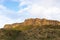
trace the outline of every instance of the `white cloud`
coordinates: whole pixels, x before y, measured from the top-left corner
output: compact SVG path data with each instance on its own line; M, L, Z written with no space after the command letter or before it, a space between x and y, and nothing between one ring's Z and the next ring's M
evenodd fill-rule
M2 5L0 5L0 10L5 10L7 8Z
M5 13L5 11L7 11L7 8L4 6L3 5L0 5L0 28L2 28L5 23L11 23L11 19L3 15L1 15ZM6 13L7 13L7 12Z
M36 5L32 5L31 9L28 10L30 14L31 13L33 15L40 15L38 14L42 15L41 14L45 15L50 14L57 14L55 13L59 14L60 12L60 8L54 7L47 7L47 8L43 6L41 6L34 4Z
M0 16L0 28L3 28L5 24L11 24L17 22L22 22L22 20L21 19L13 20L5 16L1 15Z
M19 22L17 23L24 21L22 20L23 18L22 19L19 13L12 10L10 10L6 7L2 5L0 5L0 28L4 27L5 24L10 24L15 23ZM10 17L9 18L9 16L10 16ZM17 18L17 16L18 16L18 17Z
M20 10L19 10L16 12L12 10L10 10L6 7L2 5L0 5L0 26L4 25L6 23L10 23L19 22L20 21L21 23L22 19L33 17L44 18L53 19L60 20L59 16L60 18L60 1L56 0L10 0L12 1L19 2L20 3L18 7L19 7ZM21 9L21 7L25 5L27 5L27 7ZM18 15L20 18L19 18L16 16ZM14 18L16 18L16 17L18 18L16 19L12 19ZM10 16L11 18L13 15L13 18L11 19ZM31 15L27 15L27 13L29 14ZM20 15L21 13L22 15L23 16ZM15 17L14 15L15 13ZM8 17L9 15L10 17ZM5 17L5 15L6 15L6 16ZM25 15L26 15L26 16L25 17Z
M21 13L22 14L28 12L30 14L30 16L32 16L32 17L38 17L38 18L40 17L40 18L57 19L57 20L60 20L59 17L60 16L59 12L60 13L60 7L55 5L59 5L57 0L16 0L21 3L19 4L19 8L21 8L23 5L27 5L27 7L23 9L21 9L17 13ZM57 14L55 15L55 14ZM25 14L24 15L25 15ZM58 15L59 15L59 16ZM28 17L29 18L29 17Z
M4 24L11 23L14 21L10 21L12 20L4 16L0 15L0 28L2 28Z
M6 6L0 5L0 28L2 28L6 24L14 23L19 21L19 22L22 21L19 18L15 18L15 17L17 17L18 13L16 14L16 12L12 10L9 10L7 7L5 7ZM9 17L10 16L10 17ZM14 19L13 18L14 18ZM19 20L20 20L20 21Z
M59 16L60 16L60 8L59 5L60 3L58 4L58 2L60 2L60 1L57 0L24 0L21 2L22 5L28 5L28 7L27 7L28 9L27 10L23 9L29 13L30 13L30 15L35 16L35 17L48 18L48 19L57 19L57 20L60 20ZM22 14L24 11L22 10ZM28 4L27 4L28 3ZM58 6L57 6L58 5ZM20 11L21 11L21 10Z

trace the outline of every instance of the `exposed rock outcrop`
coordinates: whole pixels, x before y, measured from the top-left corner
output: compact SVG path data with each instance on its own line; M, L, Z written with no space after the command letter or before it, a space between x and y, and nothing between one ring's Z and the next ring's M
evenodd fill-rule
M55 20L48 20L44 18L45 19L34 18L36 19L32 18L31 19L27 19L23 22L21 23L7 24L5 25L3 29L0 29L0 40L60 40L60 22ZM7 29L8 29L8 30L7 31Z
M60 25L60 22L55 20L48 20L44 18L45 19L34 18L36 19L33 18L29 18L31 19L26 19L24 22L20 23L8 24L5 25L4 28L14 28L18 26L22 26L31 25L35 26L40 25L38 26L47 25Z

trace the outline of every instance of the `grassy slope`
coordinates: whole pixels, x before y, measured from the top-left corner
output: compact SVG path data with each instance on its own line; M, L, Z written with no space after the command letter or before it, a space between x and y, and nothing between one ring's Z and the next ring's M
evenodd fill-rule
M42 27L38 26L32 28L32 26L19 27L15 28L12 30L0 29L0 40L60 40L60 26L55 25L57 26L49 25L43 25L45 26L40 26ZM21 33L21 31L22 31L22 32Z
M28 34L29 38L28 40L60 40L60 26L51 26L51 25L47 26L46 25L41 27L38 27L31 30L28 30L27 33ZM27 39L26 39L27 40Z
M13 30L12 30L0 29L0 40L16 40L16 39L19 35L20 33L21 35L21 31Z

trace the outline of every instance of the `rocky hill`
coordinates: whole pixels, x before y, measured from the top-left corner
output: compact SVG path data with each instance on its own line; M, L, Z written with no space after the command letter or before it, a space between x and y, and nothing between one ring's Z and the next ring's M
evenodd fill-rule
M33 18L29 18L31 19L26 19L24 22L20 23L6 24L3 29L0 29L0 40L60 40L60 22L55 20L49 20L45 19Z
M18 26L26 26L27 24L27 26L31 25L36 26L49 25L60 25L60 22L55 20L48 20L44 18L42 19L37 18L33 19L35 18L29 18L31 19L26 19L24 22L20 23L8 24L5 25L4 28L14 28Z

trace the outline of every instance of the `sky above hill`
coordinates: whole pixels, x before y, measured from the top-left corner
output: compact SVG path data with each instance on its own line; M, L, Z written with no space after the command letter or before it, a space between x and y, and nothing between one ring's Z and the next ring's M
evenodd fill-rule
M50 19L59 20L60 22L60 0L0 0L0 28L2 28L4 24L8 24L12 23L21 22L25 19L30 18L45 18Z

